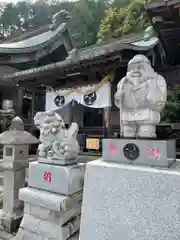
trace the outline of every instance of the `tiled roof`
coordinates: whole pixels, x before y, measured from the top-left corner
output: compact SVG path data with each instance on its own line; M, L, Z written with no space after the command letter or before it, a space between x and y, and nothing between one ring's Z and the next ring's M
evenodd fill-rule
M46 75L46 71L47 72L57 69L60 69L61 71L69 69L72 69L73 67L80 66L82 67L92 63L92 62L97 60L99 62L105 62L114 58L119 58L119 60L121 60L121 56L120 52L123 50L128 49L136 51L147 51L155 47L158 43L158 39L157 37L153 37L146 41L145 42L142 38L133 41L132 39L124 39L105 44L100 45L96 45L82 49L78 50L72 50L69 54L68 58L63 61L58 62L35 68L27 69L29 70L20 71L10 74L4 76L4 79L17 79L21 77L23 77L23 79L28 78L32 78L32 76L36 76L38 74L42 74ZM108 56L107 58L105 57Z

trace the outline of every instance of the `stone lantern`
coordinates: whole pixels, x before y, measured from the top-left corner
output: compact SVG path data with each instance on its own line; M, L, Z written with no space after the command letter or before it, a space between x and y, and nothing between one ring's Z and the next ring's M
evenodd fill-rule
M12 123L9 131L6 131L0 134L0 142L3 146L3 158L0 163L0 167L1 171L4 171L4 183L3 204L3 208L0 213L0 220L1 226L9 232L15 231L19 224L22 218L23 212L23 203L18 199L19 189L23 187L25 182L25 170L29 164L28 158L29 152L29 145L39 143L39 140L37 139L29 133L24 130L24 126L23 122L19 117L15 117L12 121Z

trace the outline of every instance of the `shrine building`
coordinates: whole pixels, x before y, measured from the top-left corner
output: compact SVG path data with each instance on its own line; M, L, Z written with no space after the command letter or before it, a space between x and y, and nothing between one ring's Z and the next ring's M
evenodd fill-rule
M101 143L100 138L112 136L117 136L119 132L119 110L115 107L113 98L117 84L121 78L125 76L128 61L136 54L143 54L147 56L151 62L154 69L165 77L169 86L178 83L180 73L178 65L180 60L178 52L178 38L180 17L177 16L179 9L175 7L175 3L160 7L161 9L168 8L172 13L171 20L165 10L161 10L157 4L153 3L145 6L146 10L152 21L153 28L149 27L145 32L139 34L126 36L122 39L92 46L82 49L74 49L71 38L68 32L68 23L69 19L64 19L54 26L46 26L41 29L22 35L20 39L15 39L5 43L0 43L0 65L4 72L0 75L2 88L0 89L1 99L8 98L14 100L17 114L24 119L27 129L33 128L33 117L37 111L52 110L58 111L64 119L67 126L74 122L79 123L79 140L83 149L92 148L98 151ZM160 30L159 23L157 19L165 19ZM180 0L171 2L180 2ZM89 139L94 140L88 142Z

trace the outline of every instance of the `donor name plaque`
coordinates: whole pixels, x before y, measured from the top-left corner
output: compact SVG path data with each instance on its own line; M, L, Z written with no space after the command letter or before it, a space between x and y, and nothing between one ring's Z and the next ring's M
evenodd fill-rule
M161 167L168 167L174 162L176 157L175 144L175 140L156 140L144 139L140 140L132 139L103 139L102 146L102 157L103 161L121 163L125 163L141 165L145 165Z
M99 150L100 146L99 139L93 138L87 138L86 141L86 148L90 150Z

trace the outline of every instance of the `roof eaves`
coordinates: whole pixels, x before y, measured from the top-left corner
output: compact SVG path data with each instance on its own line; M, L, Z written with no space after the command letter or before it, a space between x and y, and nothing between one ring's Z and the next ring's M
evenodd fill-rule
M41 49L45 47L50 43L55 41L55 39L65 31L66 27L66 23L62 23L58 28L59 29L55 30L55 33L51 38L44 42L40 44L29 47L26 47L22 48L24 47L19 48L13 47L15 48L10 47L8 48L8 44L13 44L11 43L10 43L4 44L6 43L0 44L0 53L9 53L7 54L11 53L15 54L16 53L21 53L19 54L26 53L36 51ZM28 39L24 40L22 41L28 41L26 40ZM17 44L17 42L13 43L15 44ZM5 46L6 44L7 46Z
M160 7L169 6L171 5L180 3L180 0L164 0L162 1L153 1L149 3L146 3L144 6L146 11L147 10L148 10Z
M148 46L143 46L135 45L131 43L122 43L122 41L116 41L116 42L100 46L93 46L86 49L78 50L79 58L78 60L73 58L69 57L63 61L58 62L39 67L26 70L22 71L15 72L14 74L9 74L4 76L4 79L16 79L21 76L29 76L43 72L49 72L49 71L61 68L62 69L71 67L75 65L82 64L86 62L86 64L97 59L101 62L102 62L101 58L103 57L101 56L113 55L111 54L117 55L119 56L121 51L126 49L138 51L147 51L151 49L157 44L158 40L152 45Z

